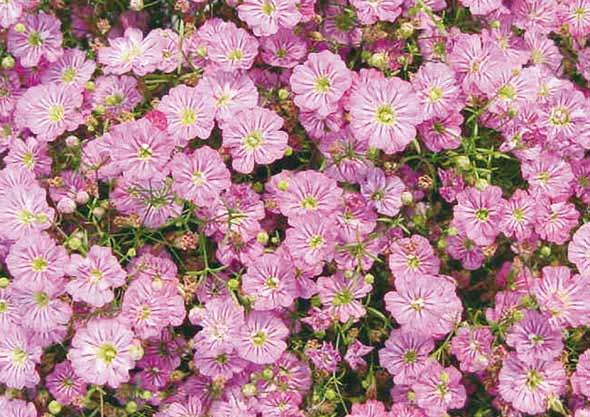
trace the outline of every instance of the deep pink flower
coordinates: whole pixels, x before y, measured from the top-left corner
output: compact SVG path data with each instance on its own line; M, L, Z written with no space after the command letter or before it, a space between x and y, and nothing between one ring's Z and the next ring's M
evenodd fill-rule
M26 14L20 25L13 25L9 30L6 43L8 51L14 56L19 59L21 65L28 68L37 66L42 58L46 59L49 62L55 62L62 56L63 50L61 45L63 37L61 29L61 23L59 19L52 15L44 13L32 14Z
M287 348L286 339L290 332L281 319L269 312L254 311L250 313L235 340L238 354L243 358L257 364L269 364L275 362Z

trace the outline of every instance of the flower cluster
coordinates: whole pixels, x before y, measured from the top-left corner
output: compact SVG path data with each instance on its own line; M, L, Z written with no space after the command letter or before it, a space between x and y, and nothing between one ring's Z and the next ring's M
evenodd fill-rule
M590 0L277 0L73 1L0 0L0 416L5 417L91 416L98 417L407 417L560 415L590 417L590 154Z

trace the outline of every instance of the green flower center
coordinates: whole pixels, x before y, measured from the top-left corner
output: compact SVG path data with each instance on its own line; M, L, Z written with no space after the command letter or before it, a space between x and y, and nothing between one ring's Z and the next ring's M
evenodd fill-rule
M93 283L97 283L99 282L103 279L103 275L101 271L100 270L95 268L96 269L92 269L90 273L91 280Z
M11 353L11 358L14 365L21 367L26 363L28 358L28 354L23 350L19 348L15 348Z
M0 300L0 314L6 313L8 310L8 303L4 300Z
M191 181L194 185L199 187L204 185L205 181L204 175L203 172L199 171L194 171L191 177Z
M417 352L414 350L409 350L404 353L403 358L404 363L409 364L415 363L417 360Z
M63 106L58 104L53 104L55 105L50 106L48 110L48 117L50 121L55 123L59 122L63 120L65 115L65 110Z
M310 239L309 244L310 248L315 249L319 248L319 247L323 246L324 242L324 238L323 237L319 235L315 235Z
M315 210L317 207L317 201L315 197L311 196L306 196L300 203L301 207L306 210Z
M137 158L143 161L146 161L152 158L153 154L153 153L148 144L142 144L138 151L137 156Z
M543 381L543 377L538 371L534 370L531 370L527 372L526 379L526 383L527 387L531 390L535 390L539 388Z
M508 84L503 86L498 90L498 96L502 99L506 101L511 101L515 99L516 97L516 91L514 87Z
M111 107L120 105L123 101L124 97L120 94L115 93L115 94L109 96L105 98L105 103L106 105Z
M549 121L552 125L558 126L562 126L566 125L570 123L570 117L568 109L564 107L557 107L551 110Z
M117 356L118 352L115 346L111 344L107 343L99 347L97 354L98 359L102 360L106 365L110 365L114 361Z
M243 142L246 148L247 149L252 151L258 149L262 144L264 140L264 139L261 132L257 130L254 130L249 134L244 137Z
M194 125L197 119L197 115L196 114L192 109L188 108L185 108L181 110L180 115L180 123L185 126L189 126Z
M266 342L267 341L267 337L265 333L260 331L253 335L251 340L255 347L259 347L263 346Z
M483 222L489 219L489 211L486 209L482 208L475 210L475 216L479 221Z
M279 48L276 52L276 56L281 59L286 57L288 53L284 48Z
M316 79L315 88L315 90L320 93L326 93L330 90L331 84L330 80L325 76L321 76Z
M38 47L42 45L43 44L43 40L39 32L31 32L28 38L28 42L31 46Z
M378 123L388 126L390 126L394 124L396 120L396 114L394 110L391 105L387 104L383 104L378 107L375 114L375 117Z
M411 300L410 306L413 310L418 312L423 310L425 304L423 299L422 298L418 298L412 301Z
M265 286L270 289L274 289L278 288L279 282L277 278L273 276L269 276L265 281Z
M411 269L415 270L419 268L421 264L421 262L419 258L415 255L409 255L407 258L407 266Z
M348 305L352 302L354 298L353 293L349 290L351 289L346 288L338 292L335 296L332 302L333 305L336 306Z
M243 57L243 53L241 50L237 49L236 50L230 51L227 56L227 59L231 61L238 61L242 59Z
M444 93L441 87L435 86L430 91L428 97L430 102L433 103L437 102L443 97Z
M513 212L513 218L518 222L522 222L524 219L524 211L520 208L515 208Z
M31 269L35 272L42 272L46 270L48 265L48 263L45 259L41 257L37 257L36 259L35 257L31 263Z
M63 73L61 78L64 83L71 83L75 80L76 74L76 70L73 68L67 68Z
M376 190L378 191L373 192L371 196L371 200L376 201L381 201L384 197L384 192L381 190Z
M266 1L263 3L262 10L262 11L265 15L270 16L276 11L276 9L275 5L270 2Z
M27 152L23 154L22 158L22 162L25 167L29 169L31 169L34 167L35 163L35 159L32 153L31 152Z
M34 298L35 302L38 307L42 308L46 307L49 303L50 298L49 297L47 293L43 292L38 292L34 294Z

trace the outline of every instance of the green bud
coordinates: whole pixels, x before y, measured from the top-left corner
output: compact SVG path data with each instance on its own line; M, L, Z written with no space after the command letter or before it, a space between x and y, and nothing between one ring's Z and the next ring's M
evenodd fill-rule
M364 279L365 283L369 284L370 285L374 283L375 279L374 275L373 275L369 273L365 275Z
M480 190L484 190L489 186L489 182L486 180L482 178L481 178L477 180L475 184L475 187Z
M288 188L289 187L289 183L288 182L284 180L280 180L277 185L277 188L281 191L286 191Z
M140 396L143 400L147 400L151 399L153 395L151 391L145 390L140 395Z
M468 170L471 164L469 157L468 157L464 155L461 155L455 158L455 165L459 168L463 170Z
M135 257L137 254L137 252L135 248L130 248L127 252L126 256L130 258Z
M256 395L257 394L257 390L256 385L250 383L246 383L242 388L242 394L246 397L252 397Z
M551 252L551 247L546 245L543 245L540 249L540 255L543 257L548 257L551 255L552 251Z
M278 90L277 94L279 99L282 100L286 100L289 96L289 91L286 89L282 88Z
M62 406L58 401L54 400L48 404L48 410L51 414L55 415L59 414L62 410Z
M97 218L98 219L102 218L106 212L106 210L102 207L95 207L92 211L93 216Z
M401 39L406 39L410 38L413 34L415 29L411 22L404 22L400 27L398 33Z
M66 246L72 250L77 250L81 248L82 246L82 241L80 238L73 236L66 240Z
M258 233L256 237L257 242L263 245L266 245L269 241L269 236L267 232L263 231L262 231Z
M262 371L261 375L263 379L268 381L272 379L274 377L274 373L273 371L269 366Z
M325 391L325 397L328 401L332 401L336 399L337 397L337 393L332 389L330 388Z
M288 157L292 155L293 153L294 152L292 147L288 146L287 146L284 153L284 156Z
M240 285L239 280L235 278L231 278L231 279L227 281L227 286L229 290L234 291L238 289Z
M18 24L15 24L13 28L14 28L15 32L19 33L23 33L26 29L25 25L21 23L16 23Z
M126 412L130 414L135 413L138 409L138 404L134 401L129 401L125 406L125 408Z
M84 88L89 91L94 91L96 87L95 83L92 81L88 81L84 84Z
M1 62L2 68L6 69L10 69L14 67L15 63L15 59L12 56L8 55L8 56L3 57Z
M410 205L413 201L413 197L412 193L408 191L404 191L403 193L402 191L401 198L402 204L406 205Z
M9 278L5 277L0 277L0 289L4 289L8 287L10 283L10 282Z

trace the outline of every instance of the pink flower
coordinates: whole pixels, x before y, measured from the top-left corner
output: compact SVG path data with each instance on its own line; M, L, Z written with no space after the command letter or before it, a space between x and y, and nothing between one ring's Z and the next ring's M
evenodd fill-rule
M494 337L488 327L473 327L475 328L460 327L457 331L452 340L451 347L451 351L457 358L460 362L460 367L463 372L478 372L483 371L489 366L492 356L492 344Z
M62 56L63 50L61 46L63 38L61 28L61 22L55 16L43 13L36 14L27 14L22 21L21 25L13 25L9 31L6 43L8 51L15 57L18 58L21 65L28 68L37 66L42 58L46 59L49 62L55 62Z
M242 277L242 287L245 293L254 300L253 308L257 310L270 310L282 307L290 307L297 295L297 290L294 271L287 261L281 257L274 254L266 254L249 266L246 273Z
M7 239L17 240L24 237L33 232L48 229L52 225L55 213L54 209L50 208L47 203L45 190L36 185L16 187L7 192L5 196L0 201L0 235Z
M287 228L286 235L285 244L288 249L290 254L296 259L310 265L314 265L323 262L330 261L334 255L335 246L334 235L336 231L334 229L334 223L318 214L311 214L301 217L297 217L292 220L292 228Z
M562 335L560 329L552 327L544 314L539 313L532 311L528 311L523 319L513 325L506 337L506 343L515 349L517 357L521 360L528 363L536 359L547 360L552 360L557 358L561 353L563 348Z
M365 315L366 311L360 300L372 291L372 285L366 282L362 276L356 275L350 278L346 278L343 273L338 273L331 276L323 276L317 279L317 283L320 300L333 319L338 320L343 324L351 320L355 322Z
M297 2L294 0L244 0L237 8L239 18L248 24L256 36L266 36L274 34L278 32L280 28L293 28L301 19L301 14L297 8Z
M51 171L51 167L52 161L48 154L48 146L46 142L39 141L33 137L29 137L26 142L19 139L12 143L8 155L3 159L7 167L16 168L24 168L28 170L33 174L40 176L49 175Z
M335 111L339 100L351 85L352 79L350 72L340 57L328 51L323 51L319 53L310 53L305 63L301 64L294 68L290 80L291 88L295 96L293 101L300 109L308 111L315 111L324 116L329 114Z
M349 346L344 358L344 359L349 365L353 370L359 370L362 368L367 366L367 364L363 357L374 350L374 347L365 345L358 340L356 340Z
M570 380L575 394L580 395L584 395L586 398L590 397L590 350L585 350L579 357L576 366L576 370L571 376Z
M71 306L60 298L65 292L63 279L58 281L46 281L36 282L31 285L26 286L22 284L15 289L14 295L14 299L19 307L21 320L22 325L29 330L36 332L53 332L59 329L66 330L70 319L73 313Z
M574 234L568 245L568 258L570 262L574 263L580 272L584 275L590 275L590 224L586 223L581 226Z
M82 116L79 110L82 104L82 95L79 88L70 86L53 84L42 84L28 89L18 100L16 110L16 115L21 126L29 129L43 141L52 141L65 132L75 130L82 122Z
M517 189L509 200L505 202L500 227L503 233L508 237L514 237L519 240L525 240L532 234L537 214L537 203L535 199L524 190Z
M167 123L167 129L171 136L175 139L177 144L183 146L196 136L203 140L209 137L214 126L214 118L215 110L213 100L202 88L196 87L188 87L184 85L180 85L171 89L166 96L164 96L158 104L157 109L166 115Z
M566 377L562 364L558 361L535 360L529 363L523 362L514 354L505 358L499 376L499 383L498 390L503 399L508 402L518 411L529 414L541 414L549 408L548 400L552 397L559 397L565 389Z
M566 202L562 202L550 203L548 199L543 199L538 203L537 220L535 230L542 239L561 245L567 242L570 237L571 230L577 225L580 214L576 209L574 204Z
M22 13L23 9L27 2L20 0L14 0L12 1L8 1L4 3L0 3L0 25L4 28L8 28L12 25L17 22Z
M220 197L218 196L231 185L230 173L218 152L206 146L197 149L190 155L183 153L176 154L170 163L169 166L174 182L172 186L173 190L182 198L192 201L199 206L204 206Z
M75 278L66 285L67 292L71 294L75 301L82 301L98 308L112 301L114 297L113 288L117 288L125 284L127 275L118 262L110 248L94 245L90 249L86 257L76 254L72 254L71 258L71 262L67 269L67 274Z
M470 12L475 15L487 15L492 12L502 7L502 2L499 0L461 0L460 3L465 6L469 8Z
M105 74L110 74L121 75L131 71L140 76L153 72L161 61L162 51L162 45L159 38L155 32L151 32L144 38L142 31L134 27L130 27L125 30L123 37L109 39L109 46L102 47L98 51L98 62L103 65L103 70Z
M371 25L379 21L383 21L394 22L401 13L401 6L404 2L401 0L381 0L377 1L361 0L352 0L351 3L355 8L360 22L366 25Z
M212 62L220 66L221 70L229 72L235 72L239 70L248 70L253 64L255 59L258 54L258 40L243 29L237 27L232 22L223 30L223 35L218 37L209 45L208 55Z
M113 388L118 387L129 380L129 372L135 365L135 352L136 348L133 332L126 326L114 319L95 319L77 331L72 340L72 344L67 356L70 361L77 375L84 381L91 384L100 385L106 384Z
M85 82L89 81L96 68L95 62L86 59L86 54L82 51L78 49L67 49L63 55L55 62L42 74L42 79L43 83L50 83L54 82L66 85L70 85L79 88L84 87Z
M246 319L245 323L239 330L236 341L236 345L239 356L256 364L270 364L276 361L287 348L285 341L290 332L281 319L268 312L253 311Z
M441 63L426 63L419 68L412 83L424 112L424 120L437 116L442 118L454 110L460 110L463 103L459 100L460 90L457 84L454 73L448 65Z
M386 341L383 349L379 351L379 361L381 366L386 369L392 375L395 384L405 385L409 385L415 382L425 367L428 356L434 348L434 343L431 337L417 332L409 328L400 328L392 331L389 337Z
M542 279L534 281L532 288L532 293L535 297L540 307L541 311L547 313L550 317L548 321L555 327L569 326L576 327L583 325L588 319L590 314L590 308L586 301L590 295L590 276L571 275L569 268L561 266L559 267L547 267L543 268Z
M195 337L195 346L201 346L202 349L216 352L225 351L231 351L236 343L236 339L239 333L244 327L244 312L243 307L239 306L229 297L220 297L207 302L204 308L199 308L191 310L189 317L191 323L198 325L202 328Z
M427 148L434 152L439 152L446 149L456 149L461 145L462 137L462 132L463 116L458 111L452 111L444 117L435 117L422 123L418 127L418 131L423 141Z
M538 197L542 196L554 199L566 199L573 193L572 183L574 179L573 173L570 164L555 154L543 152L539 157L529 161L524 161L521 166L523 178L528 181L531 195Z
M25 387L33 387L40 382L40 378L35 368L41 361L42 350L30 333L22 328L16 326L12 326L7 328L0 339L0 381L9 388L22 389Z
M261 38L260 42L261 50L261 57L268 65L285 68L291 68L296 66L307 54L307 46L304 40L294 34L292 30L286 29L281 29L275 34Z
M145 339L158 336L167 325L178 326L183 323L185 316L185 310L184 301L178 290L178 284L176 280L157 283L144 278L134 280L126 290L123 299L120 318L133 329L138 336Z
M352 118L350 126L353 134L358 138L368 142L369 146L383 150L387 155L402 151L410 141L414 139L416 134L416 127L422 120L419 101L410 83L395 77L387 79L371 79L367 81L362 81L350 97L351 106L350 113Z
M411 386L416 395L416 402L419 407L424 409L429 416L444 415L448 410L461 408L465 405L467 397L465 388L461 383L462 374L457 369L452 366L444 368L436 361L431 360L420 374L417 381Z
M47 387L52 396L56 398L61 404L68 405L79 402L86 394L87 390L87 386L84 382L75 372L70 362L67 360L56 365L52 372L46 378Z
M277 186L281 193L278 198L279 208L282 214L290 218L295 218L315 213L323 215L329 215L336 211L339 206L342 199L342 191L338 186L337 182L323 174L312 170L307 170L296 173L289 181L285 180L279 181Z
M15 283L20 282L30 284L41 283L44 281L57 281L65 276L65 268L69 261L69 257L66 250L61 246L57 246L56 242L46 233L42 232L25 236L10 247L10 251L6 259L6 263L9 271L15 278Z
M232 164L233 168L239 172L247 174L253 171L255 164L269 164L281 158L286 150L288 139L288 134L282 131L283 121L275 112L259 107L238 113L235 117L223 126L223 146L229 149L233 159Z
M237 74L215 70L215 71L206 71L205 75L199 84L203 91L207 91L212 97L215 108L215 117L222 127L223 122L232 120L238 112L256 107L258 103L258 92L254 83L247 74Z
M365 181L361 183L361 191L363 195L368 201L370 205L374 207L377 212L389 216L394 216L398 214L403 204L401 197L406 188L404 183L396 175L386 176L382 170L377 168L372 168L367 171L367 177Z
M159 175L166 173L165 168L166 167L174 145L167 134L157 129L146 119L139 119L141 120L126 123L118 126L115 133L117 137L114 142L110 152L112 160L116 163L118 168L128 177L132 179L147 180Z
M420 235L413 235L410 237L397 240L391 245L388 265L396 280L410 281L419 276L424 275L434 275L438 274L440 267L440 262L428 240Z
M161 411L155 414L155 417L202 417L204 414L204 410L200 400L195 396L190 396L188 400L183 402L173 402L162 407Z
M455 284L445 278L428 275L418 275L412 281L400 280L396 283L396 291L386 293L384 297L386 308L401 326L411 326L415 331L438 338L448 333L459 319L462 311L462 305L456 294Z
M459 229L469 238L479 245L487 245L493 243L500 231L499 227L499 223L501 219L503 201L501 188L494 186L488 186L483 191L472 187L465 190L456 196L458 203L454 208L454 219Z
M118 115L122 112L132 111L134 107L142 101L142 97L137 89L137 80L132 76L122 75L124 76L101 76L96 79L96 87L92 98L94 107L100 106L104 107L108 115L113 117Z

